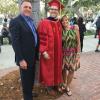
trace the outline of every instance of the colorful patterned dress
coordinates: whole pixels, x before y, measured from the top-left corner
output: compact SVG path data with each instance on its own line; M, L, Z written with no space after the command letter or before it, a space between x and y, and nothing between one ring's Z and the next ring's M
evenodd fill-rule
M63 68L68 70L71 71L75 71L80 67L80 63L77 59L76 61L77 57L79 57L79 55L77 55L77 45L78 45L76 33L74 29L75 28L68 30L63 30L63 36L62 34L63 44Z

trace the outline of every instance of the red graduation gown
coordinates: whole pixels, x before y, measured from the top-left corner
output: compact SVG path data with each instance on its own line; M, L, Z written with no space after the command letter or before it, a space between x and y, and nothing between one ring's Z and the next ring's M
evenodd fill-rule
M57 85L62 82L62 28L59 20L55 21L53 21L46 19L42 19L44 20L41 20L38 27L38 31L40 39L40 50L41 54L40 59L40 82L46 86L53 86ZM48 55L49 53L50 59L48 60L44 59L42 53L45 51L47 51Z

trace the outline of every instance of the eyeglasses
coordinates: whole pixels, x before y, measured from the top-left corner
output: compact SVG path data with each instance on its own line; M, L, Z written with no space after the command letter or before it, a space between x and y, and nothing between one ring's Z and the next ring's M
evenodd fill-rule
M27 8L32 9L32 7L30 6L24 6L24 8Z
M58 9L52 8L49 9L51 10L58 11Z

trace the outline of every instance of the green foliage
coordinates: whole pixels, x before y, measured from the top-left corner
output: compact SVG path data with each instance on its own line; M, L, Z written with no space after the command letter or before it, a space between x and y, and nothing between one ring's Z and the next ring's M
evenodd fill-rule
M87 7L96 6L98 4L100 4L100 0L79 0L79 2L76 2L81 6Z
M18 5L17 0L0 0L0 13L6 14L10 15L8 14L16 15L18 12Z
M91 30L87 30L84 35L86 36L93 35L94 35L96 31L92 30L91 32Z

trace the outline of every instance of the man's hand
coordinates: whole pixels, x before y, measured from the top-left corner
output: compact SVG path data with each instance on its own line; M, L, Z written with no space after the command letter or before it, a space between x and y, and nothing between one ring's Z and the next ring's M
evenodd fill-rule
M50 57L46 51L44 52L43 53L44 58L48 60L49 58L50 60Z
M27 69L27 62L24 60L23 60L19 62L21 69Z

